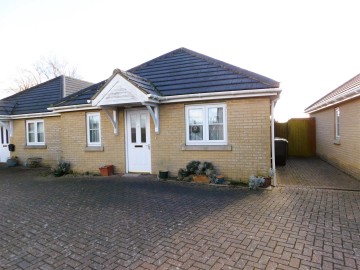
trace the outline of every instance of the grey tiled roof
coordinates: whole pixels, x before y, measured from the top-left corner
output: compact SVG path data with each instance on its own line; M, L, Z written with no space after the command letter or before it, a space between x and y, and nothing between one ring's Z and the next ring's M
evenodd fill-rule
M16 104L15 102L3 100L0 100L0 115L11 115L14 108Z
M145 79L129 72L124 71L117 69L115 69L112 76L108 79L99 83L86 88L70 96L63 99L52 107L58 107L76 105L87 104L87 100L89 100L97 95L106 82L110 81L116 74L120 74L122 76L127 80L143 91L147 94L162 95L159 91L158 92L152 83Z
M65 95L63 96L68 96L80 90L90 86L94 84L92 83L81 80L65 76L65 84L64 89Z
M8 97L2 100L6 102L11 102L15 105L12 110L11 115L28 114L33 113L37 113L48 112L47 108L51 105L61 100L63 93L64 87L64 83L70 87L68 88L72 91L80 90L80 89L89 85L90 83L78 80L77 82L74 82L78 79L69 78L69 77L60 76L55 78L30 88ZM70 82L70 84L66 83Z
M162 94L157 90L157 89L153 83L148 80L137 75L129 72L118 70L114 70L121 74L131 82L147 93L149 94L160 95Z
M47 108L86 104L87 101L95 97L106 83L112 79L117 73L146 93L155 95L164 96L213 92L275 88L279 88L279 82L273 80L263 76L206 56L184 48L180 48L147 62L128 71L115 70L113 75L109 79L90 86L90 83L81 81L67 77L65 77L65 88L63 84L62 76L36 86L5 99L6 101L10 101L17 104L13 109L13 114L24 114L42 112L47 112ZM73 93L65 98L61 98L64 90L66 94Z
M57 103L52 106L53 107L60 107L65 106L78 105L87 104L87 100L90 100L98 91L105 83L106 82L105 80L95 84L94 84L71 95L61 100Z
M359 74L354 77L326 95L305 109L305 112L312 112L312 111L320 109L329 105L336 104L346 99L347 100L359 95L360 93L360 74Z
M152 82L161 93L165 96L187 94L241 90L247 90L273 88L279 88L279 82L273 80L258 74L246 70L209 57L184 48L180 48L131 69L129 71Z

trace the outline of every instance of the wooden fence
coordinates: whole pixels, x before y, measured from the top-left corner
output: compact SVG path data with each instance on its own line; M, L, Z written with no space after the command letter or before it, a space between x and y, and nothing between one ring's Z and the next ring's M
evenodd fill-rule
M278 137L284 138L288 140L288 152L289 156L304 157L310 157L316 155L316 133L315 118L302 118L296 119L291 119L285 123L275 123L275 136Z

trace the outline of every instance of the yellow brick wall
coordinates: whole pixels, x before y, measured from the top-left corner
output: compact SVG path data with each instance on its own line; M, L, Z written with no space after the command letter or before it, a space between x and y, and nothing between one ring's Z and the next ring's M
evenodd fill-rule
M332 107L312 114L310 115L316 117L316 147L318 156L344 171L360 180L360 119L360 99L356 99L342 104L338 106ZM335 144L335 108L340 107L340 144Z
M270 152L271 147L270 134L270 100L266 98L253 98L249 99L229 100L215 103L222 103L227 104L228 144L232 146L232 151L185 151L181 149L185 142L185 105L190 104L164 104L160 106L160 134L155 134L153 122L151 118L151 147L152 173L157 174L159 170L169 170L172 176L176 176L179 168L184 168L189 161L196 160L213 162L219 173L230 179L247 181L250 174L261 174L266 175L270 167ZM80 172L98 172L99 167L109 164L114 165L117 173L122 173L126 171L125 129L124 110L120 108L118 113L119 125L119 135L114 134L113 127L105 112L101 110L101 135L104 151L86 151L86 111L68 112L62 113L60 117L52 117L44 118L47 149L23 149L26 143L25 132L25 120L16 120L14 125L16 137L16 154L23 160L24 158L38 156L43 158L45 163L52 166L60 159L71 163L73 171Z
M270 127L270 102L268 98L259 98L255 99L247 99L231 100L220 102L227 104L228 140L228 144L232 145L232 151L186 151L180 150L185 143L185 104L164 104L160 106L160 134L155 134L152 121L151 125L152 163L152 172L156 173L160 170L169 170L171 175L176 176L179 168L185 168L186 164L192 160L209 161L213 163L217 169L219 173L223 174L226 178L231 179L247 181L251 174L265 174L266 176L271 164L270 159L271 148Z
M124 115L123 110L119 110L119 135L115 135L113 127L105 112L101 110L101 141L105 151L86 151L86 113L85 111L61 113L61 132L62 150L61 155L64 161L70 162L74 171L79 172L99 172L98 168L105 165L114 165L116 173L125 172L125 147L124 124Z
M18 156L20 164L25 165L27 158L35 157L39 157L43 158L42 163L45 166L55 166L59 157L61 147L60 132L60 117L47 117L45 118L32 118L27 120L31 120L40 119L44 120L45 133L46 149L30 149L26 148L26 121L25 119L14 120L14 136L9 139L11 143L15 144L15 152L11 153L11 156Z

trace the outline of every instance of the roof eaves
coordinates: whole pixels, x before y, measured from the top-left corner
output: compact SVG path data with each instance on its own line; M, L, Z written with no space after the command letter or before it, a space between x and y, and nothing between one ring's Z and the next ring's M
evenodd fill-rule
M356 79L360 79L360 74L358 74L335 89L322 97L313 103L304 110L307 114L311 112L316 111L322 108L328 107L329 105L322 106L323 104L336 103L336 104L340 101L336 102L336 100L340 98L341 99L340 103L342 101L341 97L345 95L347 96L346 100L353 98L358 96L360 89L360 84L356 83L358 84L355 85L352 83L357 82ZM343 90L343 88L348 88L345 90Z

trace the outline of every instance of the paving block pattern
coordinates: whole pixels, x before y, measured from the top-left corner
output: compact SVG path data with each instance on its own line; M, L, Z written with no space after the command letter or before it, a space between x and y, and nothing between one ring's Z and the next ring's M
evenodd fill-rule
M354 178L334 167L322 160L317 158L296 158L292 157L287 160L286 166L277 166L278 182L280 186L302 187L306 187L330 189L351 190L356 190L360 191L360 180Z
M229 269L360 269L360 192L302 188L279 188L272 191L222 188L205 185L163 181L157 181L153 176L125 177L63 178L39 177L27 170L0 169L0 269Z

